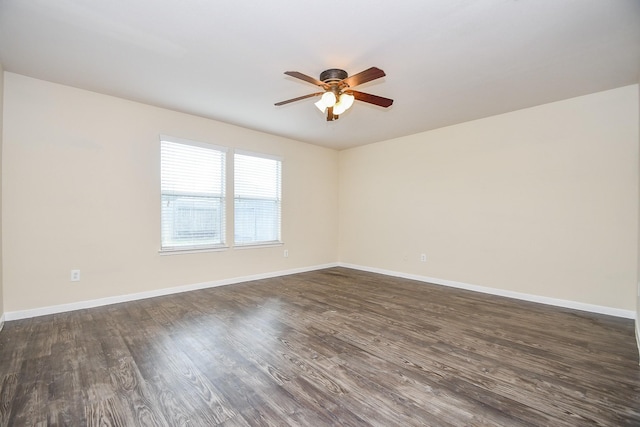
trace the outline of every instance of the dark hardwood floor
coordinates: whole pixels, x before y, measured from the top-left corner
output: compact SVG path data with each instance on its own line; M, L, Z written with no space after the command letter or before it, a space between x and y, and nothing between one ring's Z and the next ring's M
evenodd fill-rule
M502 298L341 268L330 269L7 323L0 335L0 426L68 425L73 426L364 426L640 426L640 371L632 321Z

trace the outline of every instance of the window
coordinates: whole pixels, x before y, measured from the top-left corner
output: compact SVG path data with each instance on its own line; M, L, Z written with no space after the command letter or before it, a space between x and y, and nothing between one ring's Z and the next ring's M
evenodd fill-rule
M234 156L234 201L235 245L250 245L276 243L280 243L281 219L281 159L249 153L236 152Z
M225 242L225 158L226 150L220 147L168 137L161 137L161 250L165 251L199 249L221 247Z

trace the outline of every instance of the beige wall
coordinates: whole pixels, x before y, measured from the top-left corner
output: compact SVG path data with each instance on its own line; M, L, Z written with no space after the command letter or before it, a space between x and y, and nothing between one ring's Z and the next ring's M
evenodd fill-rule
M4 77L4 72L2 64L0 62L0 329L2 326L2 321L4 317L4 311L3 293L4 295L3 286L3 272L2 229L2 180L3 172L2 163L3 141L3 121Z
M633 311L636 289L638 206L639 97L637 85L582 97L339 152L325 149L213 121L4 72L4 126L2 183L3 293L6 313L211 281L340 262ZM283 247L159 256L159 133L283 156ZM80 269L82 280L76 284L69 281L70 269ZM427 253L427 263L420 263L419 253ZM281 256L286 247L290 258Z
M24 310L258 274L316 266L337 261L337 236L338 152L209 120L42 81L5 72L4 170L3 175L4 306L7 312ZM276 155L283 157L283 247L236 250L167 256L160 256L159 134L163 134ZM81 282L70 282L70 269L81 269ZM282 257L284 248L289 249L289 258Z
M348 150L340 152L340 262L522 293L628 310L635 310L638 219L638 85L633 85ZM420 253L427 254L427 263L420 262Z
M637 280L636 307L636 340L639 352L640 354L640 210L639 212L638 220L639 222L638 245ZM637 93L639 105L640 103L640 84L639 89ZM640 205L640 182L639 186L638 201ZM640 160L639 158L638 168L640 171ZM639 128L640 126L640 110L639 113ZM640 146L640 136L637 144ZM639 83L640 81L640 75L639 77ZM640 135L640 129L639 132Z

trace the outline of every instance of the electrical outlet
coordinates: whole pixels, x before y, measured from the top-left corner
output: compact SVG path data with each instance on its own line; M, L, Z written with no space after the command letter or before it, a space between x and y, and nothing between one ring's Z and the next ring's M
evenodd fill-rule
M284 251L284 257L287 258L288 258L289 254L289 252L286 248Z
M421 254L420 259L421 262L426 262L427 260L426 254L422 253L424 254Z
M80 281L80 270L71 270L71 281L74 282Z

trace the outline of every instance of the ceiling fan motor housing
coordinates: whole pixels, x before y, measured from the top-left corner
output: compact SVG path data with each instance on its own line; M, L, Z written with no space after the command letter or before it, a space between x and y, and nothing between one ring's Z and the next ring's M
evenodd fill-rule
M349 73L341 69L329 69L324 71L320 75L320 81L327 83L337 82L347 78Z

